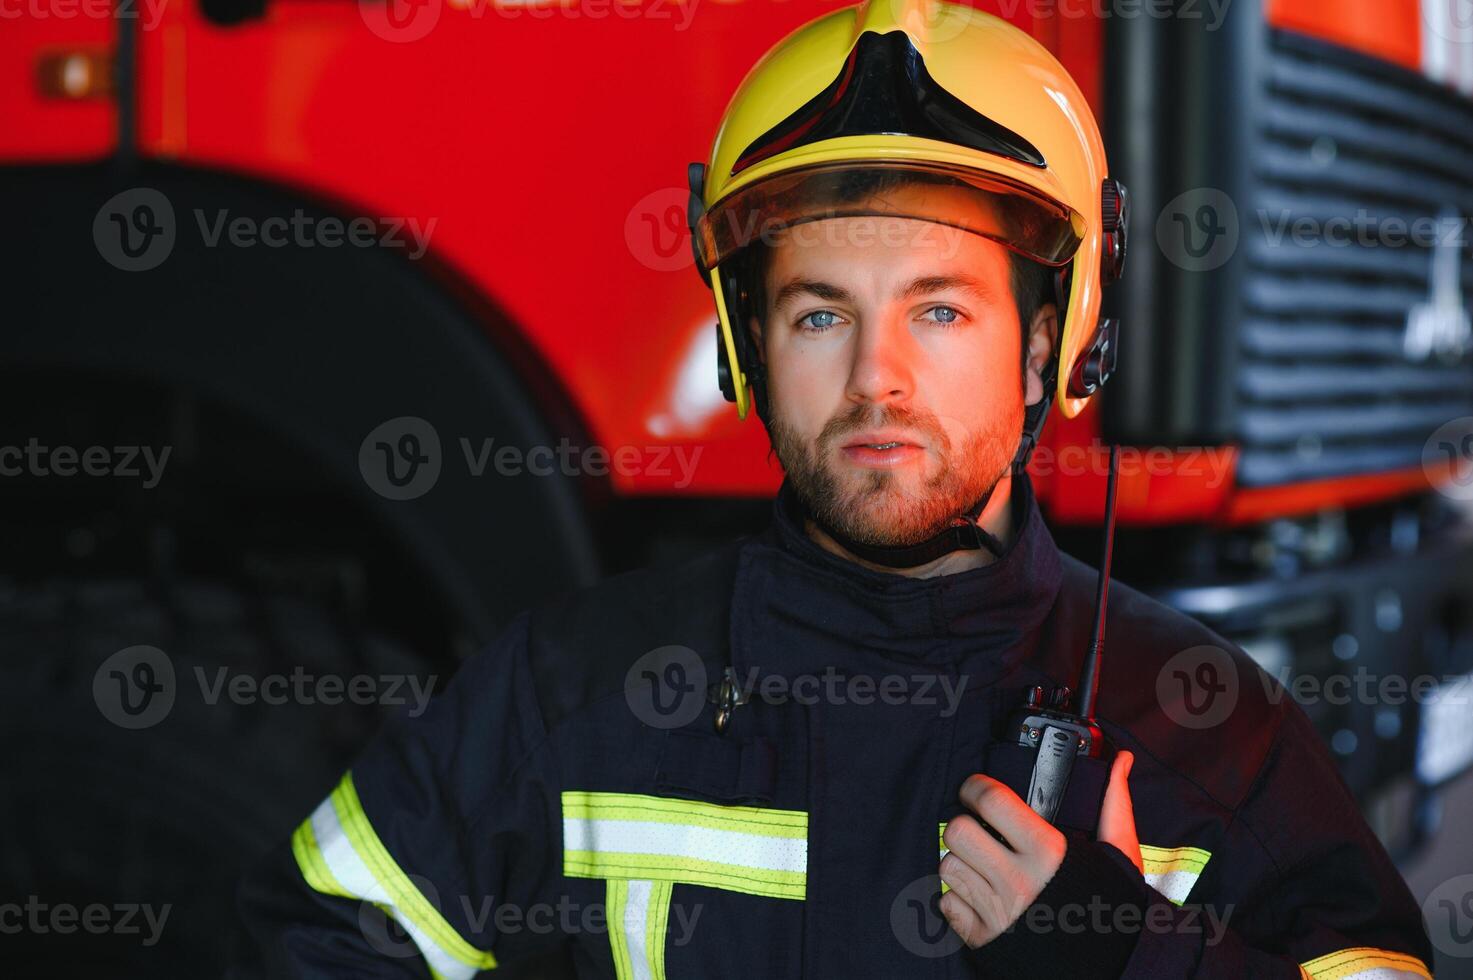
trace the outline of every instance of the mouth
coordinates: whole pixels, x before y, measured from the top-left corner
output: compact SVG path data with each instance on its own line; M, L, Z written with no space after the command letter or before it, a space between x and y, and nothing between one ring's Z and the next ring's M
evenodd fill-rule
M849 440L842 448L842 453L850 462L869 467L889 467L903 464L919 458L924 454L923 447L912 438L901 432L880 430L861 433Z
M857 448L888 449L904 446L920 448L920 444L904 433L891 430L873 430L858 434L844 445L844 449Z

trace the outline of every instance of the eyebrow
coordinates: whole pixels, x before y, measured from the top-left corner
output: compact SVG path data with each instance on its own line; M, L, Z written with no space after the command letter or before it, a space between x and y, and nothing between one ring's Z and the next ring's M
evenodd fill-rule
M986 302L993 302L996 298L995 290L973 277L962 275L921 276L905 284L895 296L900 300L908 300L927 294L951 289L955 289L971 294ZM853 296L840 286L819 280L795 278L790 280L779 289L774 296L773 305L777 307L802 295L811 295L826 301L844 303L852 302Z
M995 300L995 291L984 283L972 277L963 275L943 275L916 278L909 283L898 294L898 299L912 299L926 294L953 289L967 293L986 302Z
M781 306L788 301L803 295L812 295L829 302L852 302L852 295L846 290L833 284L822 281L802 278L795 278L790 280L776 292L773 302L773 306Z

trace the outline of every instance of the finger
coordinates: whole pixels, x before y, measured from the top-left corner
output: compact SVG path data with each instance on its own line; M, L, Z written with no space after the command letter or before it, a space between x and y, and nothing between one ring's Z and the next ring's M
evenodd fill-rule
M939 868L940 877L953 893L958 894L977 915L988 930L994 933L998 932L1010 921L1002 897L987 876L965 862L960 856L953 852L941 860Z
M985 775L975 774L964 782L960 792L961 800L982 819L1001 834L1007 843L1015 852L1024 853L1046 852L1054 849L1056 837L1062 842L1062 835L1046 821L1036 814L1010 787Z
M949 821L942 835L942 842L945 847L990 882L996 880L1003 870L1018 859L1009 848L992 837L972 816L963 814Z
M1132 798L1129 790L1128 777L1134 761L1133 753L1123 750L1117 754L1112 766L1099 821L1097 833L1098 839L1109 843L1121 850L1139 870L1143 870L1143 864L1134 815Z
M939 907L948 924L962 939L968 946L975 949L993 938L989 933L985 924L975 910L954 892L949 892L941 897Z

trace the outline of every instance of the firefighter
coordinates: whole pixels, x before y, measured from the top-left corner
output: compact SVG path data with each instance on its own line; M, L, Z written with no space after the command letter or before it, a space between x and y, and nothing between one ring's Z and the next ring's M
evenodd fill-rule
M819 17L773 47L735 93L706 165L691 167L693 246L718 310L719 383L742 417L756 410L786 471L767 529L673 568L640 570L522 612L421 717L393 723L242 889L243 911L269 977L465 977L562 951L584 977L1337 977L1429 977L1430 948L1416 905L1303 713L1243 652L1195 622L1122 585L1112 591L1096 707L1108 753L1079 757L1050 821L1023 801L1037 753L1018 743L1010 718L1030 700L1066 705L1090 643L1097 573L1055 548L1023 468L1051 403L1074 416L1108 374L1115 325L1099 319L1100 292L1124 261L1125 191L1111 178L1091 110L1061 65L1023 31L964 6L915 0L875 0ZM1182 656L1205 690L1172 696Z

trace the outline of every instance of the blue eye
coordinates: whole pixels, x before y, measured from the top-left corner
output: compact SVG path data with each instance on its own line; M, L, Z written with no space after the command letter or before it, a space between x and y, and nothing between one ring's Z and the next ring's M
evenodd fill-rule
M816 332L825 330L834 325L838 318L834 312L826 310L820 310L805 316L799 322L799 326L806 326Z
M935 322L942 324L952 324L958 322L962 315L955 309L948 306L937 306L927 311L928 314L936 314Z

